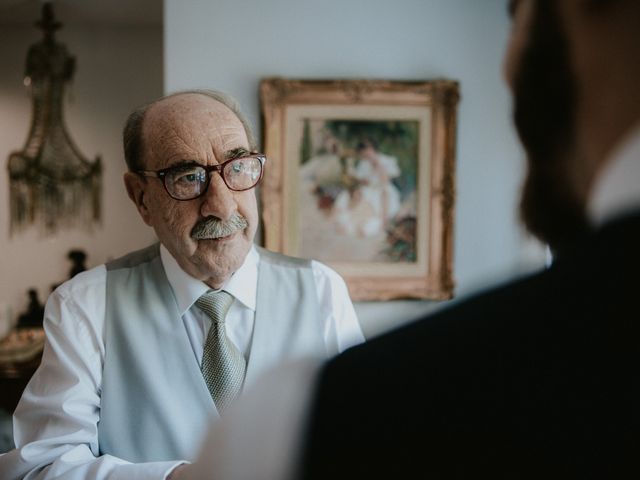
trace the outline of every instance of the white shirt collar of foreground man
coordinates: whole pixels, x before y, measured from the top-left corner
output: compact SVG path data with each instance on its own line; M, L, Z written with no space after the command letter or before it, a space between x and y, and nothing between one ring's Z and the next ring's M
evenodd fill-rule
M200 296L210 289L205 283L184 272L177 262L165 247L161 244L160 249L161 260L169 282L174 293L181 316L191 307ZM223 288L246 307L255 312L256 306L259 255L256 249L252 247L240 268L232 275Z
M640 124L638 124L624 139L613 152L609 161L606 165L595 186L590 197L587 210L589 219L595 227L599 227L608 221L632 212L640 208Z

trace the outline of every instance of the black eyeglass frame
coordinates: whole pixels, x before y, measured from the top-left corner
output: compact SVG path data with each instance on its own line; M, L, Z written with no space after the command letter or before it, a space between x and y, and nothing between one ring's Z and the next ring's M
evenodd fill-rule
M264 170L264 165L267 159L265 155L260 153L253 153L236 158L232 158L220 164L212 165L203 165L196 162L190 164L173 166L153 171L145 170L138 170L134 172L145 177L157 178L162 181L163 186L167 194L172 198L179 201L188 201L193 200L202 196L207 192L211 182L211 172L215 172L219 173L223 181L228 188L233 191L246 191L256 187L263 178ZM191 166L199 167L205 170L206 174L206 184L203 190L197 196L190 198L177 198L171 194L166 184L167 173L182 168L187 168ZM224 167L228 164L235 161L241 160L247 158L257 158L260 162L261 168L259 177L254 184L250 187L242 189L237 189L230 186L224 174Z

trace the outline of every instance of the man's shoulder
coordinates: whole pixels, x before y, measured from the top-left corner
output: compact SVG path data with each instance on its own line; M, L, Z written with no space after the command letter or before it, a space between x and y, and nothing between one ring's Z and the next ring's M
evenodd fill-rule
M106 267L107 271L110 271L127 268L131 268L141 264L149 262L159 257L160 246L159 242L139 250L134 251L106 263Z
M353 361L360 362L378 361L388 356L408 357L426 354L436 357L440 354L447 356L456 351L465 350L467 354L475 350L483 350L488 345L499 346L504 339L512 336L519 337L524 332L542 328L555 313L557 306L551 296L553 289L548 270L509 282L450 303L438 310L376 337L369 339L366 344L357 346L335 359L336 363Z
M340 274L327 265L317 260L286 255L264 249L260 247L256 247L260 257L260 261L279 268L284 272L288 270L295 270L307 272L311 275L316 283L331 285L331 288L346 289L346 284Z
M310 269L312 265L312 260L304 258L295 257L271 251L261 247L256 247L261 262L265 262L272 265L290 268L306 268Z
M88 291L104 288L106 271L105 264L102 264L81 272L57 286L54 290L54 294L64 299L78 295L86 295Z

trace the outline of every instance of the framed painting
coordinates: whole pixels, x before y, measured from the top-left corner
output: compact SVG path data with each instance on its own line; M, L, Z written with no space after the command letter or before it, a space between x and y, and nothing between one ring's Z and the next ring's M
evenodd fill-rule
M346 280L353 301L386 300L400 298L447 299L453 296L453 230L455 187L455 150L456 114L459 91L458 83L450 80L411 81L333 80L304 80L268 78L261 81L260 92L264 148L268 161L261 190L265 247L285 254L315 259L332 266Z

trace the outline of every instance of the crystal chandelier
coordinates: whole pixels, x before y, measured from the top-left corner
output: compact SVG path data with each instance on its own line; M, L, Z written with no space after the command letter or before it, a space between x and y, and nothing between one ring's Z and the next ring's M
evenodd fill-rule
M79 226L90 229L101 220L101 160L99 156L91 163L81 153L66 130L63 114L63 104L65 85L72 79L75 68L75 58L68 53L66 46L54 40L54 32L62 26L54 17L52 5L46 2L42 9L42 18L35 25L43 31L43 39L30 46L27 55L25 85L29 87L32 103L32 118L30 130L23 149L10 154L8 161L10 189L10 214L12 234L34 224L46 235L55 233L58 229Z

